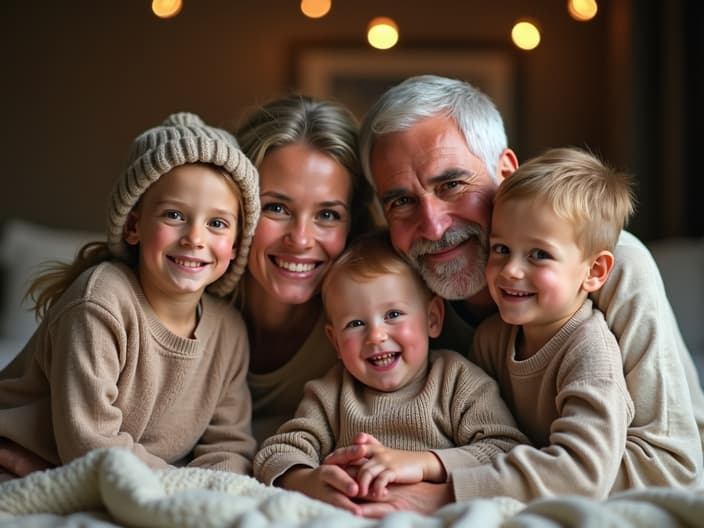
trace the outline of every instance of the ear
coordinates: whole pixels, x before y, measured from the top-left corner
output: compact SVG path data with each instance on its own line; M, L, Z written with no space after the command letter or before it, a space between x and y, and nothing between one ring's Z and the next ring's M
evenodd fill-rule
M339 358L339 349L336 336L334 330L333 326L331 324L327 323L325 326L325 332L329 340L335 349Z
M594 292L601 288L606 281L614 265L614 255L609 251L605 250L600 252L592 259L587 278L583 281L582 288L588 292Z
M237 240L236 239L231 250L231 256L230 260L233 261L236 259L239 247L238 249L238 247L239 245Z
M127 244L131 245L135 245L139 243L139 236L137 230L137 226L139 219L139 215L136 209L133 209L128 215L124 229L124 239Z
M438 337L440 334L443 326L444 316L444 301L439 295L433 295L433 296L428 305L428 333L429 337L434 338Z
M496 169L496 178L499 184L506 178L510 176L518 167L518 160L516 154L511 149L507 148L502 151L502 152L499 158Z

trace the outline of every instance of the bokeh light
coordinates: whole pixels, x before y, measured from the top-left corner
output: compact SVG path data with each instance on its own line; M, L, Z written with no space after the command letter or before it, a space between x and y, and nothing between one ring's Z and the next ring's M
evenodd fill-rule
M152 10L154 14L158 17L163 18L170 18L176 16L181 11L182 7L182 0L152 0Z
M517 47L524 50L534 50L539 44L541 39L540 30L535 22L528 20L519 20L513 27L511 34L512 40Z
M301 0L300 7L302 13L309 18L320 18L328 14L331 8L331 0Z
M597 2L594 0L568 0L567 5L568 12L572 18L578 21L586 21L590 20L596 16L598 9Z
M376 17L369 23L367 33L367 40L372 47L383 50L391 48L398 42L399 37L398 26L393 20L387 17Z

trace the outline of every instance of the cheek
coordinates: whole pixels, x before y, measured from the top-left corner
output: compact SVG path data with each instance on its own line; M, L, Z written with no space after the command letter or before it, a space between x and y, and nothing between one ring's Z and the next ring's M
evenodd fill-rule
M222 259L231 260L233 257L233 248L235 241L233 236L223 236L218 238L214 244L213 249Z
M392 220L389 224L389 232L392 243L398 251L404 254L408 254L412 241L412 229L403 222L396 220Z
M328 258L332 260L338 257L345 248L347 239L347 231L346 227L340 227L329 231L319 238L319 241Z

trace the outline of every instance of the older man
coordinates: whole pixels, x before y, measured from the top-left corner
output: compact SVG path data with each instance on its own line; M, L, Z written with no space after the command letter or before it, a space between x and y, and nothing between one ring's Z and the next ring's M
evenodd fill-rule
M489 97L465 82L436 76L420 76L409 79L387 91L369 111L362 125L360 148L365 173L375 187L396 248L413 260L432 289L449 301L450 307L444 344L460 350L469 350L472 328L495 309L487 289L484 274L492 199L499 183L518 167L517 157L508 146L502 119ZM624 231L615 250L616 266L605 286L593 298L620 343L628 388L637 410L628 434L626 449L613 490L656 485L693 487L702 479L702 433L704 429L704 396L690 355L683 342L654 260L642 243ZM367 515L381 515L393 509L412 509L427 513L446 503L478 497L508 494L525 501L541 495L543 475L536 475L525 459L508 453L487 467L453 469L447 484L418 484L392 487L384 503L372 502L365 505ZM374 451L374 441L340 450L330 462L345 463Z

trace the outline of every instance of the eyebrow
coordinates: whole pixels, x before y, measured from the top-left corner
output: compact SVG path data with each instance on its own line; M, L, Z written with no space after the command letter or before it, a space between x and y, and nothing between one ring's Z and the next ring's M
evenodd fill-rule
M435 185L454 180L458 178L472 177L476 173L463 169L454 167L448 169L436 176L431 177L428 181L429 184ZM383 204L385 204L407 193L407 188L392 188L384 193L380 198Z
M292 202L293 200L291 197L282 193L274 191L268 191L260 194L260 198L265 196L279 200L288 203ZM349 207L347 203L341 200L330 200L317 203L316 205L324 207L334 207L339 206L349 210Z

